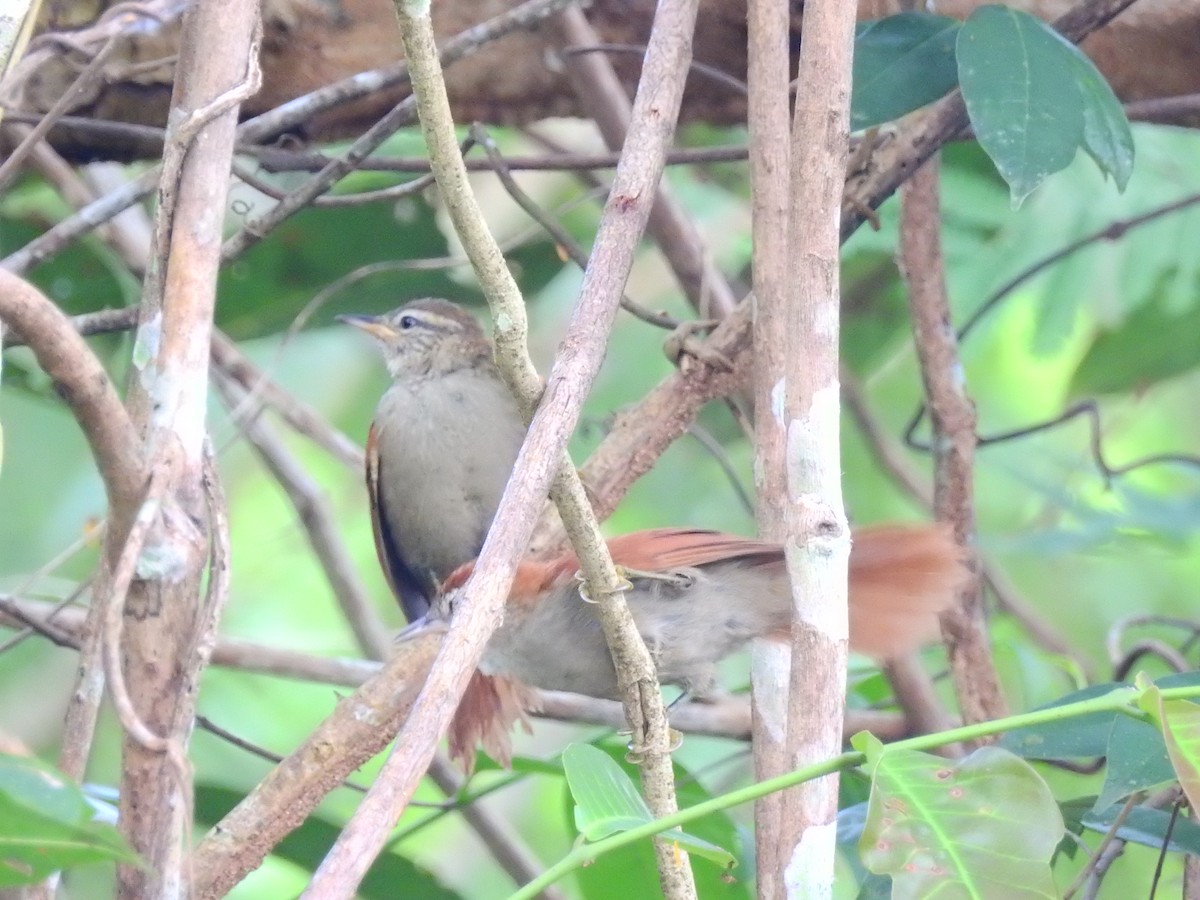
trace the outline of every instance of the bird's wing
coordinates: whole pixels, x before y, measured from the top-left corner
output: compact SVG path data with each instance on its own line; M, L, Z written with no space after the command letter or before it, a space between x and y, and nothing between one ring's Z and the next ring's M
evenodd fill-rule
M408 621L413 622L425 615L429 609L435 586L425 583L415 570L404 559L388 524L389 518L386 513L384 495L380 488L381 475L377 428L373 423L368 435L366 451L366 477L373 533L378 558L387 580Z

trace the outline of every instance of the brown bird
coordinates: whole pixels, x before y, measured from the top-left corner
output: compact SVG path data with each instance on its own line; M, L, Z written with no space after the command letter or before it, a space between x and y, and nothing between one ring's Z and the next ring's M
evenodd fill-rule
M444 578L479 553L527 429L517 406L495 367L491 344L476 318L448 300L428 298L414 301L384 316L341 316L337 318L377 338L393 383L378 405L367 441L366 477L376 549L387 579L410 623L424 615Z
M713 694L717 664L754 638L788 640L792 602L781 545L712 531L666 528L627 534L607 542L615 563L624 568L633 586L626 596L633 618L654 659L661 683L678 685L695 698ZM496 682L484 686L479 678L470 686L450 731L451 753L469 766L477 742L503 757L515 707L524 701L519 684L617 699L617 679L605 639L592 607L580 598L577 557L568 553L550 561L522 561L517 570L503 622L488 644L480 670ZM881 660L902 656L937 636L937 615L951 605L967 574L960 551L945 527L924 525L868 527L855 533L849 565L849 641L851 649ZM430 621L450 617L457 591L474 569L471 562L450 575L430 612Z
M437 597L430 619L445 619L486 535L527 429L493 362L491 345L475 317L449 301L423 298L383 316L344 316L339 318L378 339L393 383L380 402L367 441L367 478L376 546L382 567L410 622L422 618ZM791 607L780 546L701 530L664 529L627 535L609 542L616 562L636 572L661 574L657 579L635 575L628 598L635 617L657 660L662 682L678 684L700 697L713 689L715 664L755 636L786 637ZM510 758L509 728L533 703L527 685L615 697L615 673L599 626L577 592L575 556L565 555L549 562L523 562L515 581L505 622L489 645L481 673L476 673L459 709L451 736L452 751L469 761L478 742L499 762ZM857 534L850 562L851 646L881 659L899 655L936 633L935 614L950 603L963 572L957 549L943 529L927 526L865 529Z

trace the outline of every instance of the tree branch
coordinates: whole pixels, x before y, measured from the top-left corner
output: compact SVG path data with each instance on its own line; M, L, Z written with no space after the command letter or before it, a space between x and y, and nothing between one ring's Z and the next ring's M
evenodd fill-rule
M966 724L972 724L1004 716L1005 706L991 655L983 608L974 517L973 467L975 443L975 410L962 378L962 365L950 316L940 238L941 223L937 161L930 161L917 171L904 189L900 235L900 267L908 285L916 348L935 431L935 473L934 506L938 520L949 522L974 574L961 588L956 606L941 616L959 706Z

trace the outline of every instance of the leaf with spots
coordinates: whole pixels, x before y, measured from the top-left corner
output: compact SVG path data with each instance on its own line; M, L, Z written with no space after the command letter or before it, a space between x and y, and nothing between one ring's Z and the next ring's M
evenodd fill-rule
M922 752L886 748L873 738L864 735L859 748L866 753L873 786L859 851L868 870L893 877L893 898L985 898L989 900L1059 897L1048 863L1064 832L1064 821L1048 787L1029 764L999 747L983 747L962 760L952 761Z

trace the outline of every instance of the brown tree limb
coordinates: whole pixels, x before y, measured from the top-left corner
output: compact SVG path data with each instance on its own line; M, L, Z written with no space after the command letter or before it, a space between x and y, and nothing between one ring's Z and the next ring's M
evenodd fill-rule
M750 0L748 7L748 114L752 219L753 325L755 364L753 369L756 511L758 533L767 540L784 540L786 533L785 433L775 409L779 379L786 366L786 313L793 271L790 263L789 230L791 184L790 90L791 68L787 39L790 24L787 8L771 0ZM756 641L752 651L753 746L755 777L761 780L785 772L790 763L786 743L790 648L778 642ZM784 895L783 877L789 848L784 824L785 792L760 797L754 807L756 866L759 898L775 898Z
M788 237L792 277L783 314L784 363L769 413L784 432L784 465L786 487L785 546L793 599L790 687L788 692L786 749L793 769L831 758L840 751L848 644L847 578L850 538L841 489L839 357L840 320L839 221L848 153L849 115L855 8L839 0L809 0L804 7L798 80L805 88L797 93L792 134ZM826 896L831 890L836 864L837 775L805 783L786 796L780 840L786 849L784 883L797 896Z
M973 467L976 438L974 405L966 390L954 329L951 323L940 237L941 228L938 166L933 160L916 172L904 189L900 237L900 267L908 286L915 343L935 432L935 472L934 505L937 518L950 523L974 574L960 590L957 606L941 616L957 698L964 721L969 724L1004 716L1006 708L991 655L983 609L974 515Z
M282 838L301 824L319 802L357 768L385 748L406 720L442 642L439 634L430 631L404 642L389 661L354 693L338 702L333 711L311 735L240 802L200 843L193 854L196 898L220 898L260 863Z
M209 518L205 434L208 359L224 206L239 103L258 89L257 58L259 33L258 6L251 0L216 0L187 9L168 139L164 151L150 265L146 273L127 404L136 426L145 436L147 464L164 488L152 541L156 552L143 558L124 605L125 623L121 665L139 721L181 755L192 729L195 699L215 608L203 602L202 578L210 547L202 524ZM118 825L145 865L118 865L118 895L142 898L188 893L190 878L183 851L191 825L191 782L181 783L174 751L165 753L127 729L123 744Z

